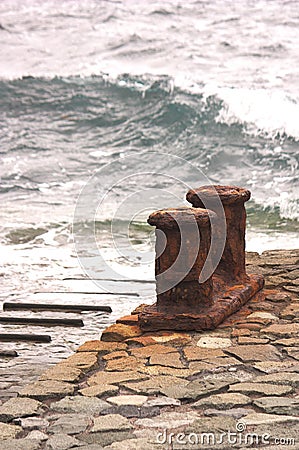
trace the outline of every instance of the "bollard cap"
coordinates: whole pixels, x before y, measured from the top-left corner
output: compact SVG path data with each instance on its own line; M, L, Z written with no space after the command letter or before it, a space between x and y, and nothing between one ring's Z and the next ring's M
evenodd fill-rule
M205 227L210 224L210 220L217 217L213 211L206 209L190 207L186 206L174 208L169 208L161 210L156 211L151 214L148 219L149 224L157 227L162 229L167 228L174 228L178 226L193 225L197 223L199 227Z
M244 203L249 200L251 195L250 191L244 188L233 186L212 185L208 185L193 189L189 190L186 196L187 201L191 203L193 207L203 208L205 201L208 203L219 197L219 198L223 205L227 205L234 204Z

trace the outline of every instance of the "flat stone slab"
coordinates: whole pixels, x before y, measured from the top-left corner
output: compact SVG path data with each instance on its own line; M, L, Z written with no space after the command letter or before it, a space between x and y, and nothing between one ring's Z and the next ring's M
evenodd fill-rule
M1 440L14 439L21 431L22 433L22 428L19 426L14 425L10 425L5 423L0 422L0 442Z
M273 396L274 397L262 397L257 399L253 401L253 404L265 412L270 414L289 415L298 415L299 409L299 398L293 398Z
M217 337L213 337L209 335L208 335L201 337L197 342L197 346L201 348L218 349L227 348L232 346L232 342L231 340L227 338Z
M222 357L226 356L224 352L220 349L219 348L213 349L207 348L203 348L196 346L197 347L191 346L186 346L183 350L183 351L185 358L189 361L200 361L214 357Z
M66 365L62 365L62 366L57 365L57 366L52 367L45 372L40 376L39 380L42 381L52 380L61 382L70 382L72 383L77 381L82 377L83 373L81 369L74 367L70 367Z
M67 396L59 401L51 403L50 410L65 413L79 413L91 415L99 415L105 409L110 406L107 402L99 399L95 397L94 398L90 397L78 396Z
M124 382L133 381L137 381L146 380L150 378L148 375L133 371L117 372L108 372L100 371L90 376L87 380L88 385L92 386L95 385L105 385L118 384Z
M132 356L129 356L125 357L114 359L107 361L107 363L105 369L107 371L136 371L140 369L145 365L146 361L147 360L138 359Z
M84 414L65 414L54 421L47 430L50 434L70 434L70 435L79 433L84 432L90 423L90 417Z
M106 384L102 385L95 385L81 389L79 392L82 395L88 397L101 397L105 395L110 395L115 394L119 391L119 387L114 385L111 385Z
M0 440L0 450L39 450L40 448L40 441L36 440L28 439L9 439L1 442Z
M220 410L211 408L205 410L204 413L205 416L214 417L212 416L223 417L232 417L236 419L240 419L240 418L249 414L252 410L247 409L243 408L233 408L226 410Z
M288 385L292 386L297 387L299 386L299 373L279 372L281 373L276 373L259 376L251 380L252 382L263 383L267 383L283 385Z
M48 381L38 381L32 384L31 384L20 390L20 395L27 397L35 398L40 400L52 397L62 397L66 395L70 395L74 393L74 389L75 389L74 385L65 382L61 382L50 380Z
M101 338L101 340L107 342L107 341L112 342L121 342L127 339L140 336L142 333L140 329L137 325L125 325L120 323L116 323L106 328L103 332Z
M216 408L220 410L224 410L236 407L236 406L240 407L243 406L250 405L252 402L251 398L245 395L237 393L221 393L223 394L218 394L207 397L199 400L192 405L193 408L199 409L212 408Z
M51 436L47 442L45 448L45 450L67 450L74 447L75 445L79 446L81 445L81 441L73 437L66 434L56 434L52 436Z
M227 353L231 354L242 360L244 362L255 362L268 360L269 361L278 361L281 359L281 355L279 351L273 345L269 344L259 344L255 345L244 345L227 349Z
M86 342L77 349L77 352L96 352L100 355L102 355L115 351L120 350L124 350L127 348L127 344L118 342L106 342L99 340L94 340Z
M278 361L280 362L272 361L266 361L260 362L253 364L253 367L261 371L269 374L272 373L284 371L291 372L299 372L299 363L296 361L289 360L287 361Z
M196 419L199 419L199 415L197 413L193 412L177 413L179 412L169 412L167 413L162 413L160 416L153 418L138 419L135 423L139 426L147 428L172 429L192 424Z
M91 429L91 433L98 433L118 431L128 431L132 429L132 426L128 420L124 417L118 414L110 414L98 417L94 419L94 423Z
M42 411L42 403L36 400L28 398L22 398L12 398L0 406L0 421L8 422L15 418L20 417L31 416L37 414Z
M49 422L45 418L39 417L27 417L23 418L18 418L13 420L13 421L16 425L20 425L23 429L28 430L34 430L45 429L49 426Z
M176 353L159 354L155 355L155 354L150 357L150 364L153 365L158 365L167 366L173 368L185 369L185 365L181 362L180 355L178 352L174 352Z
M154 355L158 355L170 353L177 353L177 349L175 347L159 344L153 344L155 345L150 345L143 347L138 348L134 348L130 350L131 355L135 356L137 358L148 358Z
M272 339L283 338L298 337L299 335L299 323L290 323L288 324L273 324L261 330L261 334Z
M148 442L150 441L146 438L138 438L136 439L132 439L119 442L115 442L109 446L105 447L105 449L114 450L165 450L165 446L163 445L156 444L153 442Z
M152 395L161 394L170 397L178 399L184 397L186 393L186 387L189 383L189 380L180 379L176 377L166 376L154 376L150 379L142 382L121 383L125 388L130 390L139 394Z
M168 397L155 397L157 398L149 399L147 397L147 400L145 404L145 406L154 407L176 406L180 406L181 404L180 400Z
M229 392L238 392L248 394L261 394L266 396L283 395L288 394L293 392L293 388L290 386L282 385L278 385L267 383L253 383L238 383L233 385L229 387Z
M142 406L148 400L148 396L138 395L118 395L120 396L116 396L107 398L107 402L117 406L125 406L130 405L138 407Z
M299 422L299 417L297 416L283 415L269 414L261 413L257 413L253 412L255 413L251 413L242 419L243 422L243 419L247 426L250 425L268 424L277 423L284 423Z

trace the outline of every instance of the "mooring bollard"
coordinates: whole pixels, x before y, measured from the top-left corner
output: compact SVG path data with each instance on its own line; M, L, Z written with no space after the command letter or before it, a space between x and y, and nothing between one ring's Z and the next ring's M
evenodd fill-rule
M210 216L216 216L213 212L206 209L186 207L181 207L157 211L151 214L148 220L148 224L156 226L156 254L155 267L157 298L157 310L166 313L197 313L212 304L213 285L211 277L203 283L198 282L201 272L206 261L210 247L211 235Z
M263 287L264 281L263 277L259 275L247 275L245 269L245 237L246 215L244 204L250 197L250 192L245 189L233 186L205 186L190 190L187 195L187 199L194 206L168 209L157 211L150 215L148 222L156 227L156 263L155 267L156 279L157 301L154 305L144 307L139 314L139 325L144 331L165 330L169 329L184 331L214 329L226 318L235 312ZM211 226L212 218L214 225L213 232L218 233L225 232L216 224L220 214L219 206L223 205L225 216L227 231L225 246L223 254L215 272L200 284L201 276L207 264L211 267L210 252L213 256L211 241Z
M216 205L216 200L220 199L224 210L226 222L226 242L222 257L216 270L216 272L225 277L228 282L231 281L235 283L239 281L244 282L249 280L245 270L245 244L246 212L244 203L250 199L251 194L249 190L234 186L211 185L189 190L185 198L191 203L193 207L203 208L208 207L213 210L218 207Z

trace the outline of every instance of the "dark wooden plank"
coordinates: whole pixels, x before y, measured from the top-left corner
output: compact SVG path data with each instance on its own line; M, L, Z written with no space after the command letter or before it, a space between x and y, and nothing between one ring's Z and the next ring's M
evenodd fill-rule
M20 341L46 343L51 342L51 336L47 335L34 334L30 334L10 333L1 333L0 336L0 341L11 342Z
M107 306L93 305L73 305L57 304L35 303L25 303L7 302L3 302L3 311L14 310L20 310L43 311L57 311L72 312L91 311L104 312L111 313L112 311L111 307Z
M67 319L45 318L36 318L12 317L8 317L0 316L0 323L5 324L21 324L26 325L49 326L67 326L80 327L84 326L83 320L79 319Z

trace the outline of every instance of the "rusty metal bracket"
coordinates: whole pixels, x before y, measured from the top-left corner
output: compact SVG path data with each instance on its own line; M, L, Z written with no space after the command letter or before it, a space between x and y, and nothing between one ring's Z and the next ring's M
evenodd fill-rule
M247 275L245 269L245 241L246 213L244 204L250 197L250 192L245 189L233 186L205 186L187 191L187 199L193 206L174 208L157 211L150 215L148 223L156 227L156 257L155 266L157 301L154 305L146 307L139 313L139 325L144 330L155 330L168 329L185 331L214 329L226 318L238 310L254 295L264 286L264 278L259 275ZM209 263L208 258L211 242L211 220L217 218L217 208L212 207L220 200L224 210L226 225L226 238L224 250L218 265L209 278L202 283L198 281L205 263ZM216 233L221 233L221 229L216 228ZM204 208L207 203L210 209Z

